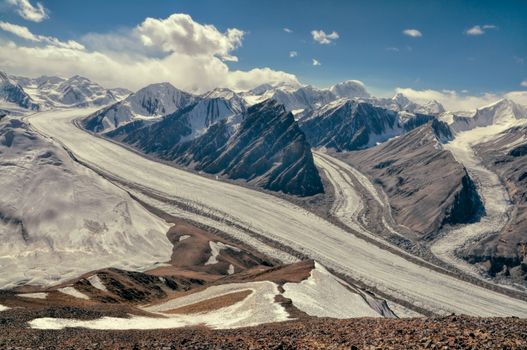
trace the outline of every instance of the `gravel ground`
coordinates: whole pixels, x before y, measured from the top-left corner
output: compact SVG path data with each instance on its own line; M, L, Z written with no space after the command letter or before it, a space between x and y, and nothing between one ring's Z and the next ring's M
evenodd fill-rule
M190 328L167 330L139 331L99 331L79 329L69 329L57 331L45 331L0 325L0 349L479 349L527 349L527 320L514 318L476 318L461 316L451 316L443 318L399 319L372 319L368 318L344 320L324 319L312 319L271 324L256 327L226 330L212 330L204 328Z

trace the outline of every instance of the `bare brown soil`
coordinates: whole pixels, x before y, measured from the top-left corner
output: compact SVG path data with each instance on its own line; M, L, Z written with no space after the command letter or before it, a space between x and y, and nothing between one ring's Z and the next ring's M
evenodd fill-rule
M164 313L175 314L190 314L213 311L225 307L233 305L243 300L253 292L249 290L244 290L246 291L241 291L227 294L212 298L196 303L189 305L184 306L179 308L166 311Z

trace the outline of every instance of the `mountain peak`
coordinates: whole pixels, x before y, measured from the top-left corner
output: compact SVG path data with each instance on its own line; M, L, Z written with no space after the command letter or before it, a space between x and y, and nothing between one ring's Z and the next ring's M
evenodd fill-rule
M367 91L365 85L361 81L355 80L347 80L334 85L328 89L336 96L340 98L344 97L347 98L368 98L371 96Z

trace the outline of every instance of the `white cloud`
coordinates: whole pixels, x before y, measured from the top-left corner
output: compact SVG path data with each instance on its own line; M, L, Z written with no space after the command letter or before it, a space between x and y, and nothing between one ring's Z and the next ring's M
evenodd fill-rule
M80 50L84 49L84 46L75 41L71 40L63 42L58 39L54 37L33 34L27 27L14 24L6 22L0 21L0 29L10 33L19 37L23 39L28 40L34 42L38 42L53 46L67 48L71 48Z
M334 31L330 34L326 34L323 30L315 30L311 31L312 36L315 41L321 44L329 44L333 41L339 38L339 34L338 33Z
M27 27L17 25L6 22L0 21L0 29L10 33L26 40L35 41L41 41L32 33L31 33Z
M235 59L231 52L242 44L243 32L237 29L230 29L221 34L214 26L194 22L188 15L173 15L168 18L155 20L147 19L136 27L119 33L103 34L92 33L79 40L82 44L74 42L62 42L56 38L37 35L19 28L11 27L10 33L17 32L21 35L25 35L29 42L25 45L0 38L0 60L2 68L13 74L31 76L48 75L71 76L77 74L83 75L108 87L122 86L133 90L155 82L167 81L184 90L195 92L203 92L216 87L228 87L236 90L247 89L266 83L286 82L298 85L298 80L294 75L264 67L246 71L230 70L224 59Z
M283 31L287 33L291 33L294 31L290 29L286 27L287 28L283 28Z
M146 46L158 49L164 52L171 52L193 56L216 56L224 60L231 61L237 61L237 58L229 53L241 46L244 32L235 28L229 28L226 32L222 33L213 25L203 25L194 21L189 15L176 13L165 19L146 18L136 29L143 44Z
M525 106L527 106L527 91L513 91L505 94L504 93L504 97L514 101Z
M469 91L464 90L461 94L453 90L444 90L440 91L431 89L425 90L416 90L409 88L397 88L394 90L398 93L402 93L410 99L418 103L424 103L431 100L436 100L445 106L446 109L453 111L466 111L473 110L492 103L502 98L507 98L521 104L527 105L527 91L513 91L502 94L490 93L485 93L477 96L465 95Z
M399 48L395 47L388 47L387 46L386 51L397 52L401 51L400 50Z
M497 26L496 26L492 24L486 24L484 25L476 25L470 28L465 31L465 34L470 35L472 36L483 35L487 29L497 29Z
M321 66L321 64L318 60L313 58L312 61L312 65L315 66Z
M36 3L36 7L31 4L28 0L7 0L6 2L11 5L17 7L17 13L23 18L30 21L36 22L40 22L49 17L48 13L49 11L39 2Z
M289 53L289 57L292 58L296 57L298 56L298 52L296 51L290 51Z
M418 37L422 37L422 33L419 30L415 29L406 29L401 33L408 36L417 38Z
M527 87L527 80L524 80L519 84L523 87Z

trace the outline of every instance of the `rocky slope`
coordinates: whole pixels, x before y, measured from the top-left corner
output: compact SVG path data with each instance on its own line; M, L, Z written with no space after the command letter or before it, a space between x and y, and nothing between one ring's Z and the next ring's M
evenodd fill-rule
M453 137L449 129L445 124L434 119L404 135L367 150L345 153L341 156L348 162L370 176L386 193L396 222L409 228L425 239L433 237L443 225L465 223L477 220L483 209L476 189L465 168L455 160L451 153L442 148L442 143Z
M304 115L299 121L299 125L304 132L310 144L315 147L324 147L333 148L339 151L351 151L371 147L410 130L431 120L433 116L401 112L397 112L378 107L366 102L359 102L347 99L340 99Z
M107 136L165 160L171 161L198 171L221 175L231 179L242 179L251 184L271 190L303 196L311 195L323 192L323 187L318 173L314 164L309 144L291 114L272 99L251 107L245 112L239 110L238 105L222 98L200 99L196 103L167 116L152 124L142 121L131 123L106 134Z
M517 126L502 132L496 139L480 144L476 147L477 154L483 159L485 165L497 173L505 184L511 197L514 206L508 222L502 231L478 243L467 248L463 253L470 262L479 264L492 275L509 276L516 280L527 280L527 126Z
M211 330L198 327L181 329L176 332L171 330L131 331L103 331L80 329L52 330L35 330L14 326L14 321L17 317L15 311L0 317L4 325L0 341L7 348L54 348L59 350L76 348L117 350L122 348L139 349L247 349L341 349L362 350L391 349L395 350L418 349L500 349L518 350L527 348L527 337L524 330L527 326L527 320L512 318L477 318L460 316L426 319L376 319L368 318L345 320L319 319L313 318L231 330Z

